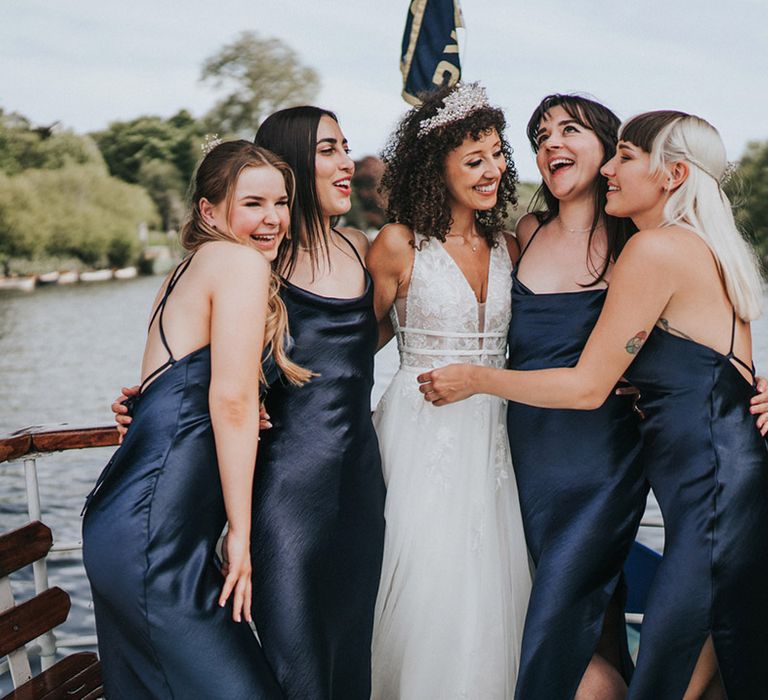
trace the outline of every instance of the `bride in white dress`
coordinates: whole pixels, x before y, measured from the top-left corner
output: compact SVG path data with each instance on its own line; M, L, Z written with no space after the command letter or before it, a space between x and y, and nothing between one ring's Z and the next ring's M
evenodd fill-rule
M504 114L488 105L483 89L473 84L442 90L405 117L385 153L386 171L383 182L391 218L401 223L386 225L373 244L368 258L384 340L396 333L401 365L373 417L378 432L387 491L384 559L374 621L372 699L381 700L512 699L530 585L529 567L505 424L505 401L485 394L439 409L424 400L415 377L424 370L455 361L504 367L511 300L511 254L517 256L516 242L501 230L505 208L514 201L515 176L504 137Z

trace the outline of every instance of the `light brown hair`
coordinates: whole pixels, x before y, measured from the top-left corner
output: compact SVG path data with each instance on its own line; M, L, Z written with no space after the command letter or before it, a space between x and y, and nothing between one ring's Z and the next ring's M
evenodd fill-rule
M198 167L194 180L191 211L180 232L180 242L187 251L194 252L205 243L211 241L221 241L240 242L231 231L228 223L226 231L217 230L206 222L200 209L200 201L204 198L214 205L224 202L227 222L229 222L237 181L244 169L251 167L273 167L281 173L289 200L292 204L295 187L293 172L287 164L272 152L245 140L236 140L218 144L207 153ZM287 310L280 296L280 278L272 271L270 278L267 312L264 336L265 359L272 356L285 377L293 384L302 384L311 378L312 373L291 361L286 354L285 343L288 332ZM265 381L263 366L260 370L260 381Z

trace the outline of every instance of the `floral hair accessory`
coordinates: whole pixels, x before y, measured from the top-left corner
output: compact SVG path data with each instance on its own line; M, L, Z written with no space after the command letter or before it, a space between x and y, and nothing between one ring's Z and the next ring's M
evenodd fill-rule
M688 155L687 160L696 167L714 180L717 184L719 188L723 186L731 179L738 167L738 162L728 161L723 172L719 178L715 176L712 172L697 160L689 156Z
M218 136L218 134L207 134L203 142L200 147L202 151L204 156L206 156L216 147L222 143L222 140Z
M477 82L470 83L459 83L455 89L443 99L443 106L438 109L435 115L420 122L418 136L421 137L435 129L464 118L473 112L489 105L486 90Z

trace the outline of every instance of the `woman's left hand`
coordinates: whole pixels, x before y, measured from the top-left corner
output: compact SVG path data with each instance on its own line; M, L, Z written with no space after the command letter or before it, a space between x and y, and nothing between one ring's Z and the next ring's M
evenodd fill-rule
M768 433L768 380L763 377L757 377L757 389L760 393L752 398L750 404L750 412L753 414L759 414L756 424L758 429L764 438Z
M420 374L416 379L420 384L419 390L424 394L426 400L431 402L437 407L465 399L475 394L472 384L471 375L474 366L462 364L453 364Z
M240 622L243 618L247 621L251 622L251 600L252 588L251 577L250 542L249 538L237 535L230 530L227 533L223 542L223 561L222 572L225 577L224 584L218 602L223 608L230 596L233 596L232 611L232 617L235 622Z

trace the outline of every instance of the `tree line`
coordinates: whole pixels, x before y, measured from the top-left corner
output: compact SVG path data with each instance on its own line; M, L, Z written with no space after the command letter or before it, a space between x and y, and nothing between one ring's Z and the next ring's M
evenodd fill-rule
M216 132L221 138L251 137L265 116L276 109L313 102L319 89L319 78L315 71L301 63L294 51L277 39L264 39L252 32L245 32L203 63L200 78L220 93L220 97L208 113L198 118L183 108L169 118L146 116L111 123L107 128L82 136L55 126L35 126L21 114L0 110L0 271L39 268L32 271L82 266L122 266L136 259L139 246L137 232L140 225L163 232L178 229L182 221L189 186L205 135ZM762 258L768 263L768 141L750 143L725 189L734 204L738 223L755 244ZM353 185L353 206L346 223L365 229L378 228L386 222L376 190L383 166L377 158L368 156L359 161ZM523 212L535 186L521 182L520 205L512 220Z

